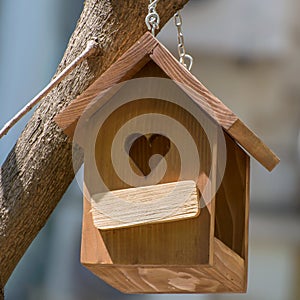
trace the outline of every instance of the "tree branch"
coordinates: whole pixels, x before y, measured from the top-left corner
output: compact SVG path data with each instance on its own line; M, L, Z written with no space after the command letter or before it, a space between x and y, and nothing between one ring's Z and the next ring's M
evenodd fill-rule
M83 51L88 40L94 37L98 37L102 55L84 62L61 83L45 97L29 122L1 168L0 177L0 282L5 284L27 248L40 230L63 195L74 177L72 162L72 148L66 137L52 120L73 99L83 91L105 70L136 41L147 31L144 21L147 10L148 0L130 0L126 1L112 0L86 0L82 14L75 30L70 40L66 51L61 63L58 68L57 74L62 70ZM157 8L161 18L162 27L188 0L161 0ZM82 164L82 155L75 158L77 168Z

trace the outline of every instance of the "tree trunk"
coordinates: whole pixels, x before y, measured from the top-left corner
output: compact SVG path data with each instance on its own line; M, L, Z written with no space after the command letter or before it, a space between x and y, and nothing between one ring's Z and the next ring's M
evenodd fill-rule
M66 51L57 71L58 73L81 52L85 49L87 41L93 37L98 37L101 50L99 55L82 64L51 92L44 99L29 122L1 168L0 177L0 283L5 284L27 248L40 230L63 195L74 177L72 162L72 147L65 136L53 121L54 117L78 95L85 89L142 35L147 29L144 20L147 10L148 0L129 0L125 1L113 0L86 0L82 14L75 30L70 40ZM161 27L178 10L189 0L160 0L157 9L161 18ZM77 168L81 165L83 157L79 156L75 159Z

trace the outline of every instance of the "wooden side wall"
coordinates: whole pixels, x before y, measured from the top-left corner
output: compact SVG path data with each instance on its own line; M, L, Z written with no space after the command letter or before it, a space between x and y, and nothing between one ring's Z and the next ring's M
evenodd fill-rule
M224 133L227 147L227 159L224 177L220 187L216 195L216 209L215 236L231 249L243 258L246 258L248 242L248 225L249 203L249 157L233 140L228 134Z

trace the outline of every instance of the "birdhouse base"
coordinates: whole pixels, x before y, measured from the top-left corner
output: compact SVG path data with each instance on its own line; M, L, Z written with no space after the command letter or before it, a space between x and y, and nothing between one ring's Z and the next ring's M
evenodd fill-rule
M154 224L111 230L100 230L94 227L90 201L84 198L84 209L81 256L81 263L92 272L113 287L124 293L133 294L160 293L241 293L246 292L247 284L247 262L216 237L210 238L209 233L210 214L207 208L203 208L200 215L196 218L160 224ZM143 262L148 261L152 264L147 264Z
M136 226L106 230L98 229L94 223L91 202L88 189L85 191L83 216L81 254L81 263L96 275L109 284L122 292L131 294L158 293L241 293L246 292L247 286L249 201L249 157L230 137L225 134L227 149L227 164L221 185L212 201L205 206L201 208L201 213L192 218L153 224L140 224Z
M246 293L245 270L245 264L243 259L241 258L215 237L213 246L214 250L213 257L214 263L203 265L177 266L135 265L137 266L119 265L105 265L82 262L84 266L113 287L124 293L133 294L162 293L182 293L186 294L191 293Z

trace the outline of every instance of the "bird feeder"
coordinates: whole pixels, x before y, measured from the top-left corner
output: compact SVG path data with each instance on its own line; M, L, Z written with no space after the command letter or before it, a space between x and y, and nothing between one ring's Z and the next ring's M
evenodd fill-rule
M56 121L66 134L84 149L84 205L82 231L81 264L112 286L125 293L230 293L245 292L247 287L250 165L250 154L270 171L280 162L275 154L228 108L195 78L184 66L179 63L159 41L148 32L136 43L62 112L56 117Z

